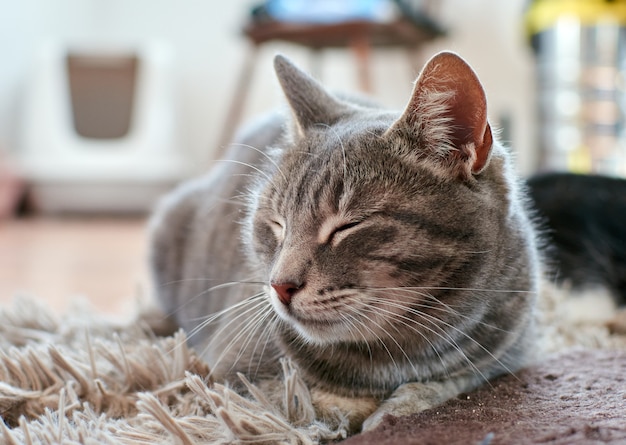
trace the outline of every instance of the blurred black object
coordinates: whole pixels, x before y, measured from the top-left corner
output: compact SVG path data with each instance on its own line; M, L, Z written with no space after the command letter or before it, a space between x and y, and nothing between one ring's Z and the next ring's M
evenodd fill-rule
M566 173L545 173L528 179L528 187L541 221L546 229L546 236L551 244L546 251L548 261L558 282L569 282L577 290L599 285L606 287L614 296L618 304L626 304L626 180L612 177L593 175L582 175Z

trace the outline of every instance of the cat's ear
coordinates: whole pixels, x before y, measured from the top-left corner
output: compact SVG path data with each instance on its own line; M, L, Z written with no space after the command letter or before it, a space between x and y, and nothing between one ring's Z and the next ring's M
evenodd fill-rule
M419 142L420 157L428 156L437 161L450 172L465 177L478 174L484 170L489 162L493 141L491 130L487 118L486 96L478 77L469 65L459 56L450 52L441 52L428 61L417 80L409 104L400 119L389 129L388 133L398 131L406 137Z
M294 114L298 129L302 133L312 126L321 124L326 125L331 125L346 111L347 106L324 89L320 83L294 65L290 60L280 54L274 57L274 67L280 84Z

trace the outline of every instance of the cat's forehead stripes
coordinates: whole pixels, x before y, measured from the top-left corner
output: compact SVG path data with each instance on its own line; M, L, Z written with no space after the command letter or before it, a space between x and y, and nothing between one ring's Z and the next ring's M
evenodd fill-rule
M335 162L331 153L321 153L314 157L297 152L292 152L287 155L282 163L281 169L285 169L291 172L289 176L278 183L279 189L273 188L271 198L276 205L275 209L285 217L297 213L301 218L305 212L311 218L317 220L333 214L338 213L341 201L345 199L346 189L346 176L334 166Z

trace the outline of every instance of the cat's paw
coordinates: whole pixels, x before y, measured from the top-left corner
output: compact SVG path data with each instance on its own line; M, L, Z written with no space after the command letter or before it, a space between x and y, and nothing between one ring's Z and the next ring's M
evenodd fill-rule
M333 393L314 388L310 391L318 418L323 419L332 424L332 419L336 419L340 423L347 420L350 433L358 432L362 424L363 420L372 414L378 405L376 399L367 397L357 398L340 396Z
M361 430L362 432L366 432L371 431L377 428L382 422L387 414L392 414L378 408L371 416L370 416L363 422Z
M439 383L406 383L397 388L388 399L387 399L363 422L362 431L370 431L378 427L383 422L385 415L391 415L397 417L409 415L432 408L438 405L449 396L446 390L446 386Z

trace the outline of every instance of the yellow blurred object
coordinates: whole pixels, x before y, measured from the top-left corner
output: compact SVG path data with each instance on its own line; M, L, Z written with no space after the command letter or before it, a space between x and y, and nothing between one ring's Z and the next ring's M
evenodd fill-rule
M583 174L587 173L591 171L593 166L589 148L584 146L580 146L568 153L567 165L570 172L576 173Z
M616 22L620 24L626 24L626 1L586 0L537 0L532 2L526 14L526 28L529 35L532 36L554 26L555 22L567 16L575 17L582 25L592 25L604 21Z
M578 173L592 173L626 177L626 91L623 80L626 76L626 0L535 0L529 4L525 19L529 40L536 57L536 68L540 163L539 168L543 170L570 171Z

